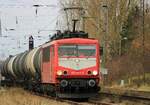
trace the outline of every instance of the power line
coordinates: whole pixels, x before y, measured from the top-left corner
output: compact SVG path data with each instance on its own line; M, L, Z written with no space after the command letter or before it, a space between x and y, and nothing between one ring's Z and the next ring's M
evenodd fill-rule
M48 23L47 25L46 25L42 28L39 30L44 30L45 29L51 24L54 22L56 22L56 18L57 20L59 16L60 18L61 14L60 14L56 16L57 17L53 19L49 22Z
M14 4L10 5L12 4L3 5L5 4L0 4L0 8L26 8L39 7L49 7L54 8L58 8L60 7L56 5L52 5L48 4L48 5L43 4L39 4L27 5L22 5L18 4L20 5Z

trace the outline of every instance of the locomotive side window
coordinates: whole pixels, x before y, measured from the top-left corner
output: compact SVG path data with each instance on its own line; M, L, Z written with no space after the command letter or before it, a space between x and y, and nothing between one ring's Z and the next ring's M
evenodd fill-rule
M49 62L50 60L50 46L43 49L43 62Z

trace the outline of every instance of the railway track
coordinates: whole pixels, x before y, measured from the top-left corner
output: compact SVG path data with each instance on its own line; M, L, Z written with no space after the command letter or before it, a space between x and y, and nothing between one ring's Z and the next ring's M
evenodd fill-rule
M147 100L150 100L150 92L142 91L130 90L118 89L110 88L106 88L102 90L100 94L114 94L126 97L132 97L141 99L145 100L143 99Z
M102 101L107 99L107 102L116 104L127 103L127 105L130 105L132 102L132 105L150 105L150 92L140 91L124 90L110 89L106 89L108 90L103 90L102 93L101 91L97 97L91 99L91 101L98 101L96 100Z
M119 105L117 104L122 105L122 104L125 105L150 105L150 98L143 95L143 97L140 92L140 95L135 94L134 95L132 91L129 96L129 93L123 94L118 94L110 92L103 92L99 93L99 95L97 97L93 98L90 99L85 101L86 100L82 101L84 100L75 100L61 99L56 97L52 97L47 95L39 94L41 93L29 92L32 94L47 98L48 99L57 100L55 101L63 102L67 103L71 105ZM148 93L145 92L146 96ZM132 92L132 96L131 94ZM106 99L107 97L107 101ZM108 100L109 98L109 102ZM126 102L127 101L129 102Z
M61 99L56 97L48 96L50 95L45 95L41 93L33 92L34 91L25 90L30 94L35 95L46 98L46 99L53 100L60 102L63 102L67 104L74 105L150 105L150 99L149 92L136 92L138 91L131 92L130 90L130 93L126 92L122 92L125 94L118 93L120 94L115 93L111 91L112 92L108 91L106 92L103 91L99 93L97 97L89 99L90 100L75 100ZM125 102L128 101L128 103ZM137 94L138 93L140 94Z
M30 92L31 94L41 96L39 97L43 97L49 99L55 100L60 102L64 102L69 104L72 105L117 105L115 104L106 102L102 102L93 100L85 100L87 101L83 100L72 100L66 99L62 99L55 97L50 96L38 93L32 92Z
M150 92L140 91L131 90L127 90L113 89L109 90L111 89L103 91L99 94L105 95L104 94L109 95L113 96L111 95L117 96L121 98L134 99L148 101L150 101Z

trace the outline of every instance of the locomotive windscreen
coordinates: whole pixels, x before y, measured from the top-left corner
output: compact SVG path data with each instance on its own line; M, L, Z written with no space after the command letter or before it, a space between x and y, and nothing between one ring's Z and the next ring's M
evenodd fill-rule
M59 57L58 55L59 62L59 66L60 66L73 69L78 70L79 70L90 67L96 66L96 45L84 45L80 44L82 45L78 44L66 44L64 45L60 45L58 49L58 51Z
M59 51L58 49L59 57L95 57L96 51L96 46L94 45L63 45L59 46Z

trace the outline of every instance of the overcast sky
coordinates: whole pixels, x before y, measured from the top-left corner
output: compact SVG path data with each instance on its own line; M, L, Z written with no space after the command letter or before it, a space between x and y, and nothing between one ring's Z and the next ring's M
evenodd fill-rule
M62 17L61 15L61 11L59 5L59 0L0 0L0 16L2 24L2 37L0 37L0 59L3 58L8 57L8 55L13 55L17 54L26 50L28 50L28 37L32 34L35 40L35 47L40 45L44 43L49 40L49 37L48 36L53 34L54 33L56 29L61 29L61 27L58 27L56 24L57 22L60 26L61 23L60 18ZM37 10L37 15L36 12L36 8L32 5L43 5L43 7L39 7ZM150 3L150 0L147 0L145 1ZM9 30L11 29L16 29L13 31Z
M48 37L49 35L54 33L54 29L55 31L57 28L56 23L58 19L60 14L60 10L58 0L0 0L0 14L2 25L2 33L3 37L0 37L0 58L2 58L6 57L11 54L12 55L14 55L20 52L22 52L28 49L28 36L33 35L35 39L35 46L38 46L47 41L48 41ZM36 15L36 8L32 6L37 4L39 5L43 5L43 7L38 7ZM13 31L9 29L11 29L16 29Z

